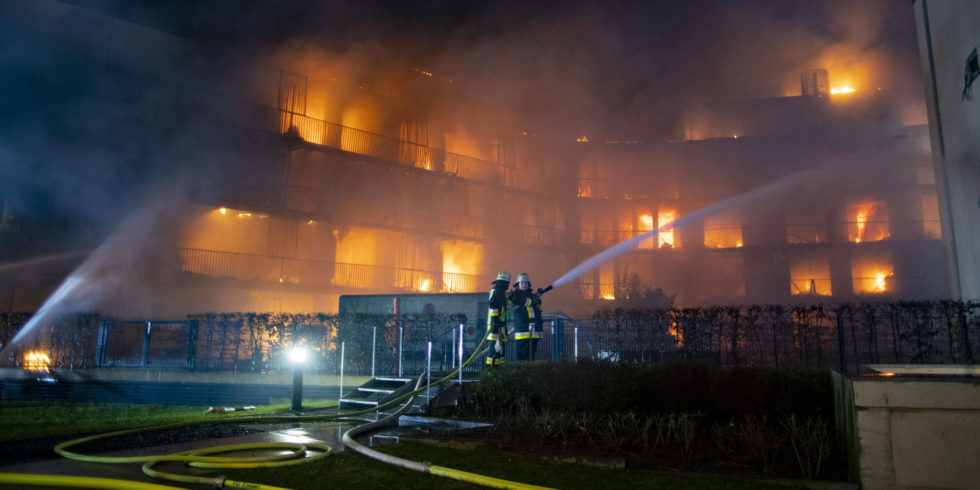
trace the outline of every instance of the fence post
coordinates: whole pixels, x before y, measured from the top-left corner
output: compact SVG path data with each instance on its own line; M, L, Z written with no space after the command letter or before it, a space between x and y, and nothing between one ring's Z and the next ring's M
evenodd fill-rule
M459 382L462 390L463 374L463 363L464 345L463 340L464 324L459 324L458 347L458 356Z
M188 350L188 364L191 371L194 371L196 366L196 348L198 332L198 322L194 320L188 323L188 343L189 341Z
M578 326L574 327L574 358L575 362L577 362L579 355L578 350L579 352L578 345Z
M456 329L452 329L453 335L453 337L451 345L454 346L456 345ZM450 357L452 358L452 364L451 368L455 370L456 364L456 356L454 355Z
M96 348L95 363L95 367L102 367L105 363L107 342L108 330L109 326L107 321L102 321L99 326L98 337Z
M552 320L551 324L552 328L551 337L552 341L551 344L551 360L561 360L564 358L563 345L563 321L560 317Z
M399 326L399 332L398 367L398 376L402 378L403 370L403 350L404 330L402 326Z
M341 342L340 368L339 390L338 399L338 409L340 404L340 401L343 397L344 375L344 369L345 347L345 342Z
M431 406L430 394L431 376L431 359L432 343L430 340L427 344L427 353L426 374L427 378L426 391L426 399L427 405Z
M371 375L372 379L375 378L376 354L376 342L377 326L373 326L372 347L372 356Z
M143 341L141 359L140 364L143 368L148 364L150 347L151 321L145 321L145 335Z

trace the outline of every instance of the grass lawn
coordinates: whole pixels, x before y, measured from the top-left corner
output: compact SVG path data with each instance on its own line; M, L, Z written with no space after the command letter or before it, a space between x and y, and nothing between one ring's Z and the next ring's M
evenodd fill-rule
M383 451L404 458L519 482L566 489L741 489L777 489L798 488L750 478L680 473L673 475L647 473L552 462L509 451L483 446L470 449L443 447L417 442L405 442L378 448ZM205 413L206 407L179 407L109 404L2 401L0 405L0 419L4 422L0 442L48 436L76 434L181 422L213 420L218 417L253 415L286 411L289 405L261 406L257 410L217 416ZM220 471L231 479L297 489L344 488L368 489L379 488L429 489L434 488L482 488L475 485L415 472L384 464L349 451L343 451L316 462L286 467Z
M427 461L438 465L518 482L564 489L746 489L788 489L805 487L785 485L749 478L694 474L668 475L547 462L516 453L489 448L465 450L434 446L416 442L404 442L379 448L383 452L416 461ZM380 488L428 489L433 488L466 489L485 488L476 485L416 472L384 464L349 451L345 451L308 465L292 467L223 472L232 479L286 487L298 490L323 488L327 485L333 488L375 489Z

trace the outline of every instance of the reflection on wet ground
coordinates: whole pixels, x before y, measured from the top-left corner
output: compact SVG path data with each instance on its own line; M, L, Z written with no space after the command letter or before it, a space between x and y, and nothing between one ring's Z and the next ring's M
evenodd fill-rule
M233 437L143 448L138 450L118 451L100 454L105 456L160 455L216 446L247 443L280 442L301 444L315 442L327 444L336 452L344 451L342 436L348 430L367 421L364 420L282 423L278 422L267 424L255 423L242 425L263 432ZM120 479L159 484L163 482L144 475L140 469L141 464L107 464L78 461L59 457L52 451L52 459L4 466L0 464L0 472L84 476ZM489 424L415 416L401 416L397 426L386 427L357 438L358 442L371 446L393 443L409 435L428 434L488 426ZM157 467L164 471L197 471L188 469L181 463L168 463Z

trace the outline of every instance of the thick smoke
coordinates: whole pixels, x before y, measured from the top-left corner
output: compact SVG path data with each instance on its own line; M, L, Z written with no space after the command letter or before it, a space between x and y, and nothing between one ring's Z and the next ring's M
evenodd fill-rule
M184 195L200 196L228 175L228 153L210 137L217 132L207 113L222 102L264 93L274 98L277 69L286 68L307 75L311 87L330 87L330 93L309 93L308 112L315 117L344 124L345 113L330 113L333 100L355 99L364 92L393 102L385 111L412 110L398 105L406 99L444 123L444 131L487 137L502 129L514 135L526 131L546 142L576 138L666 141L682 137L677 123L683 111L701 101L798 94L800 71L826 67L834 80L889 92L898 106L922 98L916 63L912 9L902 2L876 1L789 2L783 1L609 2L292 2L256 1L247 5L217 0L168 5L154 2L76 0L68 4L44 1L35 8L52 19L51 25L22 25L1 21L0 80L9 97L3 97L0 194L32 229L31 247L0 244L11 259L28 259L34 254L99 249L109 242L134 253L128 261L116 251L104 256L129 272L130 282L112 283L83 307L95 308L107 297L168 298L171 291L143 292L135 285L170 282L162 271L175 269L173 217L183 213ZM145 65L146 83L112 79L115 51L83 50L58 22L74 22L119 41L127 29L153 28L176 36L165 45L129 51L148 55L134 60ZM429 97L411 98L421 70L430 73ZM121 301L134 312L164 310L146 299ZM215 95L197 106L177 96L184 90ZM108 16L115 17L117 31L104 31ZM533 257L515 265L533 270ZM85 9L69 15L71 4ZM157 51L171 55L150 59ZM90 70L93 63L110 69Z

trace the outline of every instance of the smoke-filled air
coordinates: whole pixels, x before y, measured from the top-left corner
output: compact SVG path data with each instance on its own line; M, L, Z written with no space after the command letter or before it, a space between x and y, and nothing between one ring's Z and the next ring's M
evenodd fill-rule
M827 1L432 2L256 1L234 8L219 0L176 3L94 0L41 0L0 4L0 128L0 311L33 313L14 344L63 313L91 312L120 319L178 319L205 312L335 313L343 295L486 293L499 270L528 273L534 288L555 287L543 300L546 311L580 315L657 296L675 307L949 296L912 9L895 1Z

